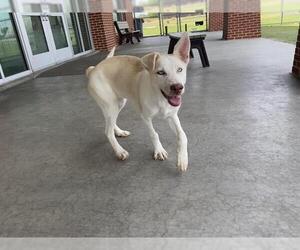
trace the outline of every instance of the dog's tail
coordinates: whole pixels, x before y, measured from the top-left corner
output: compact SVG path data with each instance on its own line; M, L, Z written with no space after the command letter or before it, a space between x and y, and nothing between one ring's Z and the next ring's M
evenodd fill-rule
M115 53L116 46L114 46L107 56L106 58L109 58L114 56L114 51Z
M85 73L88 78L91 72L92 72L95 67L96 66L91 66L87 68ZM114 56L115 48L117 47L114 46L107 56L106 58L110 58Z
M89 76L92 70L93 71L95 67L96 66L91 66L87 68L85 73L88 78Z

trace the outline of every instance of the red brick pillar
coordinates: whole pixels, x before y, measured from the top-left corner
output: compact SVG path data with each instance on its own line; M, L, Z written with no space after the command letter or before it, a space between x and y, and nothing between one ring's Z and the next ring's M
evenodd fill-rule
M132 12L126 12L125 15L125 20L126 20L128 24L130 29L133 30L135 30L134 23L133 15Z
M222 0L209 0L209 17L208 30L211 31L219 31L223 30L223 25L224 7L224 1Z
M297 39L295 53L293 66L292 71L293 75L294 75L299 78L300 78L300 27L299 25L299 30Z
M113 22L113 16L111 12L96 12L94 13L89 13L89 19L92 37L93 38L94 48L97 50L104 51L108 51L113 47L117 45L115 29Z
M254 38L261 37L261 28L260 5L260 0L226 0L224 7L224 16L223 39L235 39Z

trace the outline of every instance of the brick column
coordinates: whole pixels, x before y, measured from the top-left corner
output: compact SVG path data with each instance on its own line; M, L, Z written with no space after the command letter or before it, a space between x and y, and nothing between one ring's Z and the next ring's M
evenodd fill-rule
M104 51L108 51L113 47L117 45L115 29L113 22L113 17L112 13L108 12L97 12L93 13L89 13L89 19L91 31L92 36L95 49L97 50Z
M300 27L299 25L299 30L297 39L295 53L293 66L292 71L293 75L297 77L298 78L300 78Z
M130 29L133 30L135 29L134 25L134 21L132 12L126 12L125 15L125 20L126 20L128 24Z
M235 39L254 38L261 37L261 28L260 5L260 0L226 0L224 8L224 16L223 39Z
M208 30L211 31L219 31L223 30L223 24L224 8L224 4L223 0L209 0L209 16Z

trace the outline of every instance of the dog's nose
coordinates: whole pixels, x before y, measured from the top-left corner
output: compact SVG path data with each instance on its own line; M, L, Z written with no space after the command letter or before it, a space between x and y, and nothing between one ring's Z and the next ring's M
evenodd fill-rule
M170 86L170 90L175 93L178 94L180 94L181 93L183 89L183 85L181 84L173 84Z

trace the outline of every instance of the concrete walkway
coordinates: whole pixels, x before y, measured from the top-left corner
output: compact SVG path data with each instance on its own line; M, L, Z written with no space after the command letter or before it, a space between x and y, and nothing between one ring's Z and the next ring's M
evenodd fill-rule
M164 120L156 119L155 125L170 156L168 161L162 162L152 160L152 147L145 126L129 104L119 116L119 127L132 131L132 136L119 141L130 153L130 160L123 162L117 161L104 134L104 124L101 112L87 92L84 68L97 62L97 57L85 58L45 73L41 77L0 93L0 236L15 236L19 237L36 236L60 237L65 236L147 237L151 236L180 237L206 236L211 237L232 236L283 237L300 236L300 82L290 75L294 49L293 45L262 39L231 41L220 41L218 33L210 33L206 42L211 68L202 68L198 56L189 64L187 89L180 115L181 120L189 140L190 167L187 173L180 175L176 170L176 140ZM147 38L140 44L123 46L116 53L123 54L142 55L151 51L166 51L168 38Z

